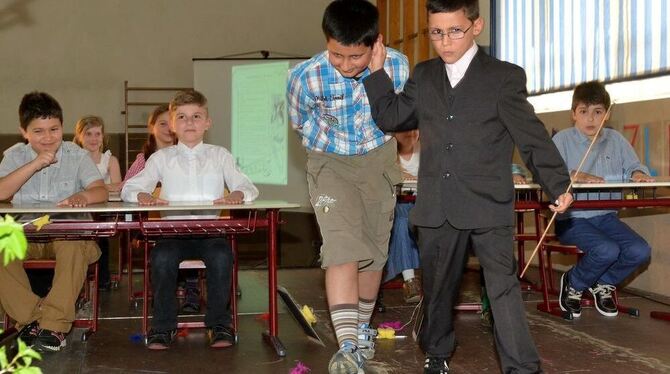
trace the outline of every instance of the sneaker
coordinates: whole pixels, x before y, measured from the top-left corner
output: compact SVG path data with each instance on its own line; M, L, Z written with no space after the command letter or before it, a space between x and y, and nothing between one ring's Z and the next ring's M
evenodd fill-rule
M424 374L446 374L450 371L447 363L447 359L444 357L437 357L427 356L424 363Z
M57 352L66 347L66 339L64 333L60 332L53 331L46 329L41 329L38 335L36 338L33 346L36 351L43 352Z
M362 368L364 360L360 351L354 343L345 343L342 348L333 355L328 366L328 374L360 374L364 373Z
M406 303L417 303L420 301L422 292L420 282L418 278L414 277L403 282L403 293L404 299Z
M378 331L370 326L370 324L366 323L361 323L358 328L358 348L363 358L367 360L374 358L375 350L375 343L373 342L374 338L378 335Z
M618 315L618 309L616 304L613 298L612 294L616 289L616 287L612 285L601 284L597 284L589 289L590 293L593 295L596 308L598 312L605 316L613 317Z
M151 350L164 350L168 349L171 343L176 335L176 329L171 330L163 331L150 330L147 336L147 348Z
M32 346L35 342L40 332L38 321L34 321L24 326L18 333L17 337L23 341L27 346Z
M182 312L187 313L200 313L200 296L199 292L197 288L189 288L191 287L185 289L185 300L182 306Z
M565 272L561 277L560 289L559 302L560 309L563 311L570 312L573 317L580 317L581 313L581 305L582 291L578 291L571 287L569 283L569 272Z
M212 328L208 328L207 335L210 347L215 348L224 348L229 347L235 344L235 334L231 328L221 325L217 325Z

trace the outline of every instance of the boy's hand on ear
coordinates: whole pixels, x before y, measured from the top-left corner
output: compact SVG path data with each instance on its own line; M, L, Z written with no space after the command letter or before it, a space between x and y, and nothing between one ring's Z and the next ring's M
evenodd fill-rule
M148 193L143 192L139 192L137 196L138 204L142 206L166 205L169 203L167 200L162 200L164 199L157 198L152 195Z
M235 205L242 204L244 201L244 193L240 191L232 191L228 196L217 199L213 202L216 204L228 204Z
M36 167L37 171L38 171L48 166L57 162L57 160L55 156L55 153L47 151L43 152L42 152L32 161Z
M571 193L565 193L561 195L560 195L555 202L556 203L549 206L549 207L551 211L559 213L559 214L563 213L569 208L573 201L573 197Z
M81 193L77 193L73 195L64 200L63 200L57 204L58 206L81 207L86 207L88 203L88 201L85 195Z
M372 54L371 59L369 64L369 68L371 72L375 72L383 68L386 57L386 49L383 43L383 37L380 33L372 48Z

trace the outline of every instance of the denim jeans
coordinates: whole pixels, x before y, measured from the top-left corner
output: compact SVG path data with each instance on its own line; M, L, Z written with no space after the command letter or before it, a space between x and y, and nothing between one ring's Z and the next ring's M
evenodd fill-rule
M583 291L596 284L618 285L637 268L649 260L651 249L646 241L618 218L615 213L586 218L572 218L556 221L556 233L561 243L568 245L575 245L585 254L570 271L569 281L571 286L578 291Z
M205 318L205 326L210 327L217 325L229 326L232 320L229 305L233 259L232 253L226 238L204 238L200 239L158 239L155 246L151 252L151 280L153 295L153 313L152 328L157 331L164 331L177 328L178 303L176 297L177 280L179 264L184 260L202 260L206 267L207 295L207 310Z

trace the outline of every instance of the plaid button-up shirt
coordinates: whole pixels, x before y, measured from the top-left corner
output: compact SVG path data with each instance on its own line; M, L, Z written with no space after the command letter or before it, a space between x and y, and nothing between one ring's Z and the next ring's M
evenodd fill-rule
M328 62L328 52L325 51L294 67L289 73L287 94L289 110L289 118L293 127L301 136L303 145L309 150L346 155L362 155L384 144L390 137L382 132L376 125L371 116L370 104L362 81L371 73L366 69L358 80L344 77ZM401 91L409 73L408 59L396 50L388 48L384 68L392 79L396 92Z

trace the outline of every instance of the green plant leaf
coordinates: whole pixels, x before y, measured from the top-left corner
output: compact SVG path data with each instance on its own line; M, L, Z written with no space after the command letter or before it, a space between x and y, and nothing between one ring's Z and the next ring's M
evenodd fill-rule
M28 357L30 357L34 359L41 360L42 358L40 353L29 347L25 349L27 350L22 351L22 355Z
M1 369L7 368L8 364L8 362L5 351L6 348L3 346L4 347L0 348L0 368L3 368Z
M4 219L0 216L0 249L3 253L3 260L5 265L14 260L15 259L24 259L27 251L27 241L24 234L22 225L15 222L11 216L6 215Z

